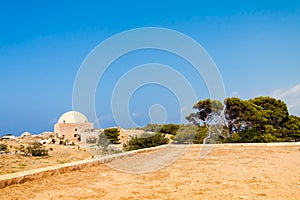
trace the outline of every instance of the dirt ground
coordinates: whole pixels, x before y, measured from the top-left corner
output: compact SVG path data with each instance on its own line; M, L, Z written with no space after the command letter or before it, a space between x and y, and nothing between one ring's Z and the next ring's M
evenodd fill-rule
M117 199L122 200L145 199L264 199L294 199L300 199L300 144L278 145L273 146L265 145L216 145L205 158L199 160L199 153L202 146L192 146L176 160L171 164L157 171L136 174L115 170L103 164L68 173L32 181L17 185L12 185L0 190L0 199ZM165 147L164 150L145 153L115 161L117 163L110 163L127 168L132 166L133 168L141 162L145 164L158 160L163 159L167 152Z
M48 149L49 156L41 157L36 157L17 155L0 155L0 175L28 170L33 169L61 164L67 163L79 160L90 159L93 156L86 149L80 148L76 146L72 146L50 145L43 145ZM49 150L50 148L53 150Z

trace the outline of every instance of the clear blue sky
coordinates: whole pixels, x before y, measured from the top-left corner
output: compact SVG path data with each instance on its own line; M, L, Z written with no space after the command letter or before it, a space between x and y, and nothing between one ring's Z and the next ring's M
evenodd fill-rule
M292 114L300 115L300 15L300 1L278 1L274 0L266 1L213 1L107 1L28 1L0 0L0 89L1 93L0 104L0 135L10 133L18 135L25 131L36 133L44 131L52 131L54 124L62 113L72 109L72 91L76 74L82 62L92 49L102 41L115 34L129 29L143 27L164 27L179 31L193 38L203 46L210 55L218 67L223 79L227 96L238 96L242 98L251 98L258 95L270 95L281 98L287 102ZM98 88L96 96L96 110L102 127L114 125L110 109L110 97L114 85L124 72L137 65L149 62L157 62L167 64L177 69L179 65L185 65L184 61L164 52L148 50L134 53L120 59L111 67L103 81ZM168 115L167 122L178 122L178 103L173 94L165 88L153 85L152 87L143 87L134 94L130 102L130 111L135 122L142 126L149 122L148 109L155 104L163 104ZM195 89L199 98L209 98L208 93L204 83ZM195 76L191 70L181 70L188 80L195 84L200 77ZM120 65L126 65L124 69L120 71Z

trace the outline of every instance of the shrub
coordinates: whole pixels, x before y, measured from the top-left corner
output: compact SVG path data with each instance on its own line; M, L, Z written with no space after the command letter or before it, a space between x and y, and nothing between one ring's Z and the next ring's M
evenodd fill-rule
M5 144L0 144L0 153L3 152L4 153L8 153L9 151L8 146Z
M104 130L104 133L109 141L114 144L118 144L120 143L119 140L120 130L117 128L108 128Z
M135 136L130 139L127 144L124 145L124 150L127 151L135 150L140 149L146 148L153 147L161 145L166 144L169 142L169 139L164 137L161 133L157 133L153 135L151 134L144 134L140 137Z
M29 156L47 156L48 154L48 150L45 149L45 147L43 147L43 145L38 142L34 142L34 143L30 145L25 149L24 146L21 146L21 151L24 152L24 155Z
M159 132L165 134L167 134L176 135L176 134L178 131L180 127L180 125L176 124L165 124L165 126L164 124Z
M204 126L199 126L197 130L197 132L193 140L193 143L196 144L203 144L204 140L207 136L208 132L208 128Z

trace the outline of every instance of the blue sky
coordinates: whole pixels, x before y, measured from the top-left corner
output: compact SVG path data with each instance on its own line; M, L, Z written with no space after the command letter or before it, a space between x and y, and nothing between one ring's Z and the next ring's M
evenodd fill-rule
M73 86L77 72L86 56L101 42L117 33L130 29L144 27L162 27L179 31L194 39L204 47L216 64L222 76L227 96L237 96L241 98L250 98L260 95L270 95L284 100L288 105L292 114L300 115L300 56L300 1L155 1L75 1L0 1L0 89L1 93L0 104L0 135L10 133L18 135L25 131L36 133L53 130L53 126L61 114L72 109L72 98ZM151 50L146 50L131 53L117 60L108 70L99 84L95 98L97 117L102 128L115 125L110 106L112 93L114 86L123 74L138 65L151 62L163 63L177 70L188 79L195 90L199 99L210 97L202 77L197 76L192 69L185 61L166 52ZM159 110L151 111L154 117L156 111L164 112L167 116L165 121L176 123L180 121L179 115L183 109L187 112L191 111L192 105L185 105L181 109L175 96L166 88L156 85L142 87L134 93L129 102L130 113L137 125L142 126L152 121L148 112L151 106L160 104L164 107L153 106ZM90 121L97 122L94 118Z

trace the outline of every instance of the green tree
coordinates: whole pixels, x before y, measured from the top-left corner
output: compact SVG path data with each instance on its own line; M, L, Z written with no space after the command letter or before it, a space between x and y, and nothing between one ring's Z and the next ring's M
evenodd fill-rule
M205 138L207 137L208 133L208 128L205 126L198 126L197 129L197 131L195 136L193 140L193 143L196 144L203 144Z
M176 135L178 130L179 130L180 126L181 125L175 124L166 124L162 126L161 130L158 131L163 134L167 134Z
M224 113L225 117L225 123L228 128L229 137L225 134L223 129L221 141L228 142L265 142L288 141L299 141L300 123L299 117L289 116L287 105L281 100L270 97L258 97L247 100L243 100L236 97L232 97L224 99L224 104L226 108ZM220 115L223 108L219 101L207 99L206 100L202 100L195 104L193 108L199 110L195 113L191 113L186 119L196 125L203 123L208 129L209 135L219 131L220 124L214 124L212 120L214 116ZM193 139L197 142L201 141L205 135L197 133L194 138L202 138L200 139ZM216 139L216 134L212 138Z
M186 143L192 143L194 138L197 133L197 131L198 127L190 124L186 125L180 125L180 127L177 132L175 136L174 137L174 142L177 143L181 144Z
M105 134L108 140L114 144L118 144L120 143L119 140L120 131L119 128L108 128L104 130L104 134Z
M260 121L256 124L255 128L263 133L267 133L268 131L270 134L270 130L274 133L278 130L282 129L284 125L288 120L289 118L289 114L287 106L283 101L270 97L256 97L258 98L250 99L249 102L250 102L257 106L258 112L259 112L261 117Z
M228 98L224 100L225 106L226 106L225 115L226 122L228 126L229 134L231 137L234 131L235 132L239 132L246 129L247 128L251 128L255 125L259 123L263 120L261 114L263 114L259 112L259 107L254 104L250 101L246 100L242 100L236 97L231 97L233 98Z
M146 148L153 147L161 145L166 144L169 142L169 139L164 137L161 133L157 133L153 135L151 134L144 134L139 137L135 136L130 139L124 146L124 150L127 151L135 150L140 149Z
M208 99L204 100L201 100L196 103L193 107L193 109L195 109L198 111L194 113L190 113L190 115L186 116L186 119L190 122L195 125L200 125L201 121L205 126L207 126L211 123L212 117L216 115L220 115L223 109L223 105L224 106L219 100L215 100Z
M222 115L224 106L219 100L204 99L206 100L201 100L196 103L196 104L192 107L198 111L194 113L192 113L186 117L187 120L193 124L198 126L202 124L207 128L207 135L203 140L203 141L213 143L217 141L219 137L222 133L222 128L225 124L224 116ZM199 138L203 139L202 138L203 134L200 138L198 134L195 141L199 142L200 140Z
M296 141L296 142L300 141L300 117L295 116L291 115L288 119L283 126L283 128L281 132L280 138L284 139L282 140L285 141Z

